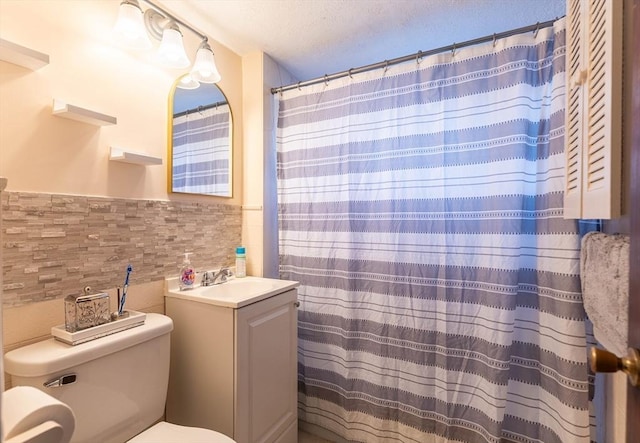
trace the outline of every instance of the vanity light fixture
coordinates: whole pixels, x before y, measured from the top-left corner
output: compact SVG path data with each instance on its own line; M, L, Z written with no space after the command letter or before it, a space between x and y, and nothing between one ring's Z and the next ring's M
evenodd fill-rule
M115 37L118 42L132 49L147 49L151 47L149 35L160 41L156 58L164 65L173 68L180 69L188 67L190 62L183 45L183 36L177 23L190 30L202 39L196 54L196 60L186 83L181 80L178 86L187 89L196 88L199 83L216 83L220 81L221 77L215 63L213 51L208 43L208 38L186 23L173 16L166 11L149 0L142 0L153 8L148 9L143 13L137 0L122 0L119 11L118 17L114 30Z
M189 90L190 89L197 89L200 85L200 83L192 78L190 74L188 74L183 76L179 79L177 84L177 88Z
M221 76L216 66L213 51L208 43L208 39L205 37L197 50L196 57L190 76L195 80L202 83L216 83L221 80Z
M182 34L174 21L170 21L163 29L161 42L157 52L157 58L165 66L173 68L184 68L190 65L190 61L184 49Z
M120 4L117 20L113 31L114 39L120 44L135 49L149 49L152 45L145 28L142 11L137 0L123 0Z

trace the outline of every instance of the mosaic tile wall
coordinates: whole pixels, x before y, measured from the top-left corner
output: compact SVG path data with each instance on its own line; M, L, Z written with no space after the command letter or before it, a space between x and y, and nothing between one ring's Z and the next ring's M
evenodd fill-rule
M5 306L15 306L64 297L69 294L79 294L84 286L90 286L95 290L109 289L123 284L126 268L129 263L134 267L130 280L131 285L160 280L177 274L185 250L192 253L192 263L197 270L210 269L233 264L235 247L241 242L241 207L232 205L191 202L140 200L13 192L2 192L3 285Z

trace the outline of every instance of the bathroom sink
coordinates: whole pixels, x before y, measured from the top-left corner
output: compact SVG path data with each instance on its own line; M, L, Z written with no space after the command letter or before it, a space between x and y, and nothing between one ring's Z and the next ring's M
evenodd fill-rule
M224 283L211 286L197 286L191 289L182 291L178 288L177 278L166 279L165 284L166 289L165 294L166 297L192 300L198 302L211 304L233 308L237 308L248 305L294 288L299 286L299 282L248 276L243 278L237 278L233 277Z

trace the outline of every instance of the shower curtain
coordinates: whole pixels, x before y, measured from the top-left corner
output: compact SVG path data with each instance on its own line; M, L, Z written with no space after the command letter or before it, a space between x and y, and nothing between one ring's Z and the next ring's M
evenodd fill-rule
M589 441L588 374L586 363L585 322L579 283L579 236L577 222L563 219L565 71L565 26L563 18L549 28L337 80L281 93L277 135L280 276L299 281L299 418L348 440L366 442L496 442L503 441L560 443Z
M230 162L229 153L230 109L228 104L223 104L210 108L200 110L196 109L179 116L174 116L173 123L173 191L178 192L229 195L229 180Z

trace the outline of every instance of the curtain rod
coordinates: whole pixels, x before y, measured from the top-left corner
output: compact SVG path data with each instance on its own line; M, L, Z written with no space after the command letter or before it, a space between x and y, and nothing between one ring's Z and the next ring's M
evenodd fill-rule
M317 78L279 87L271 88L271 93L274 94L292 89L299 88L333 80L355 74L382 68L412 60L418 60L423 57L445 52L452 51L465 47L496 40L531 31L536 31L540 29L552 26L557 19L543 22L539 22L535 24L474 39L426 51L419 51L413 54L392 59L347 70Z
M190 109L173 114L174 118L178 117L192 113L199 112L210 109L219 107L220 106L226 105L228 104L226 100L225 101L221 101L214 103L206 105L201 105L195 108Z

